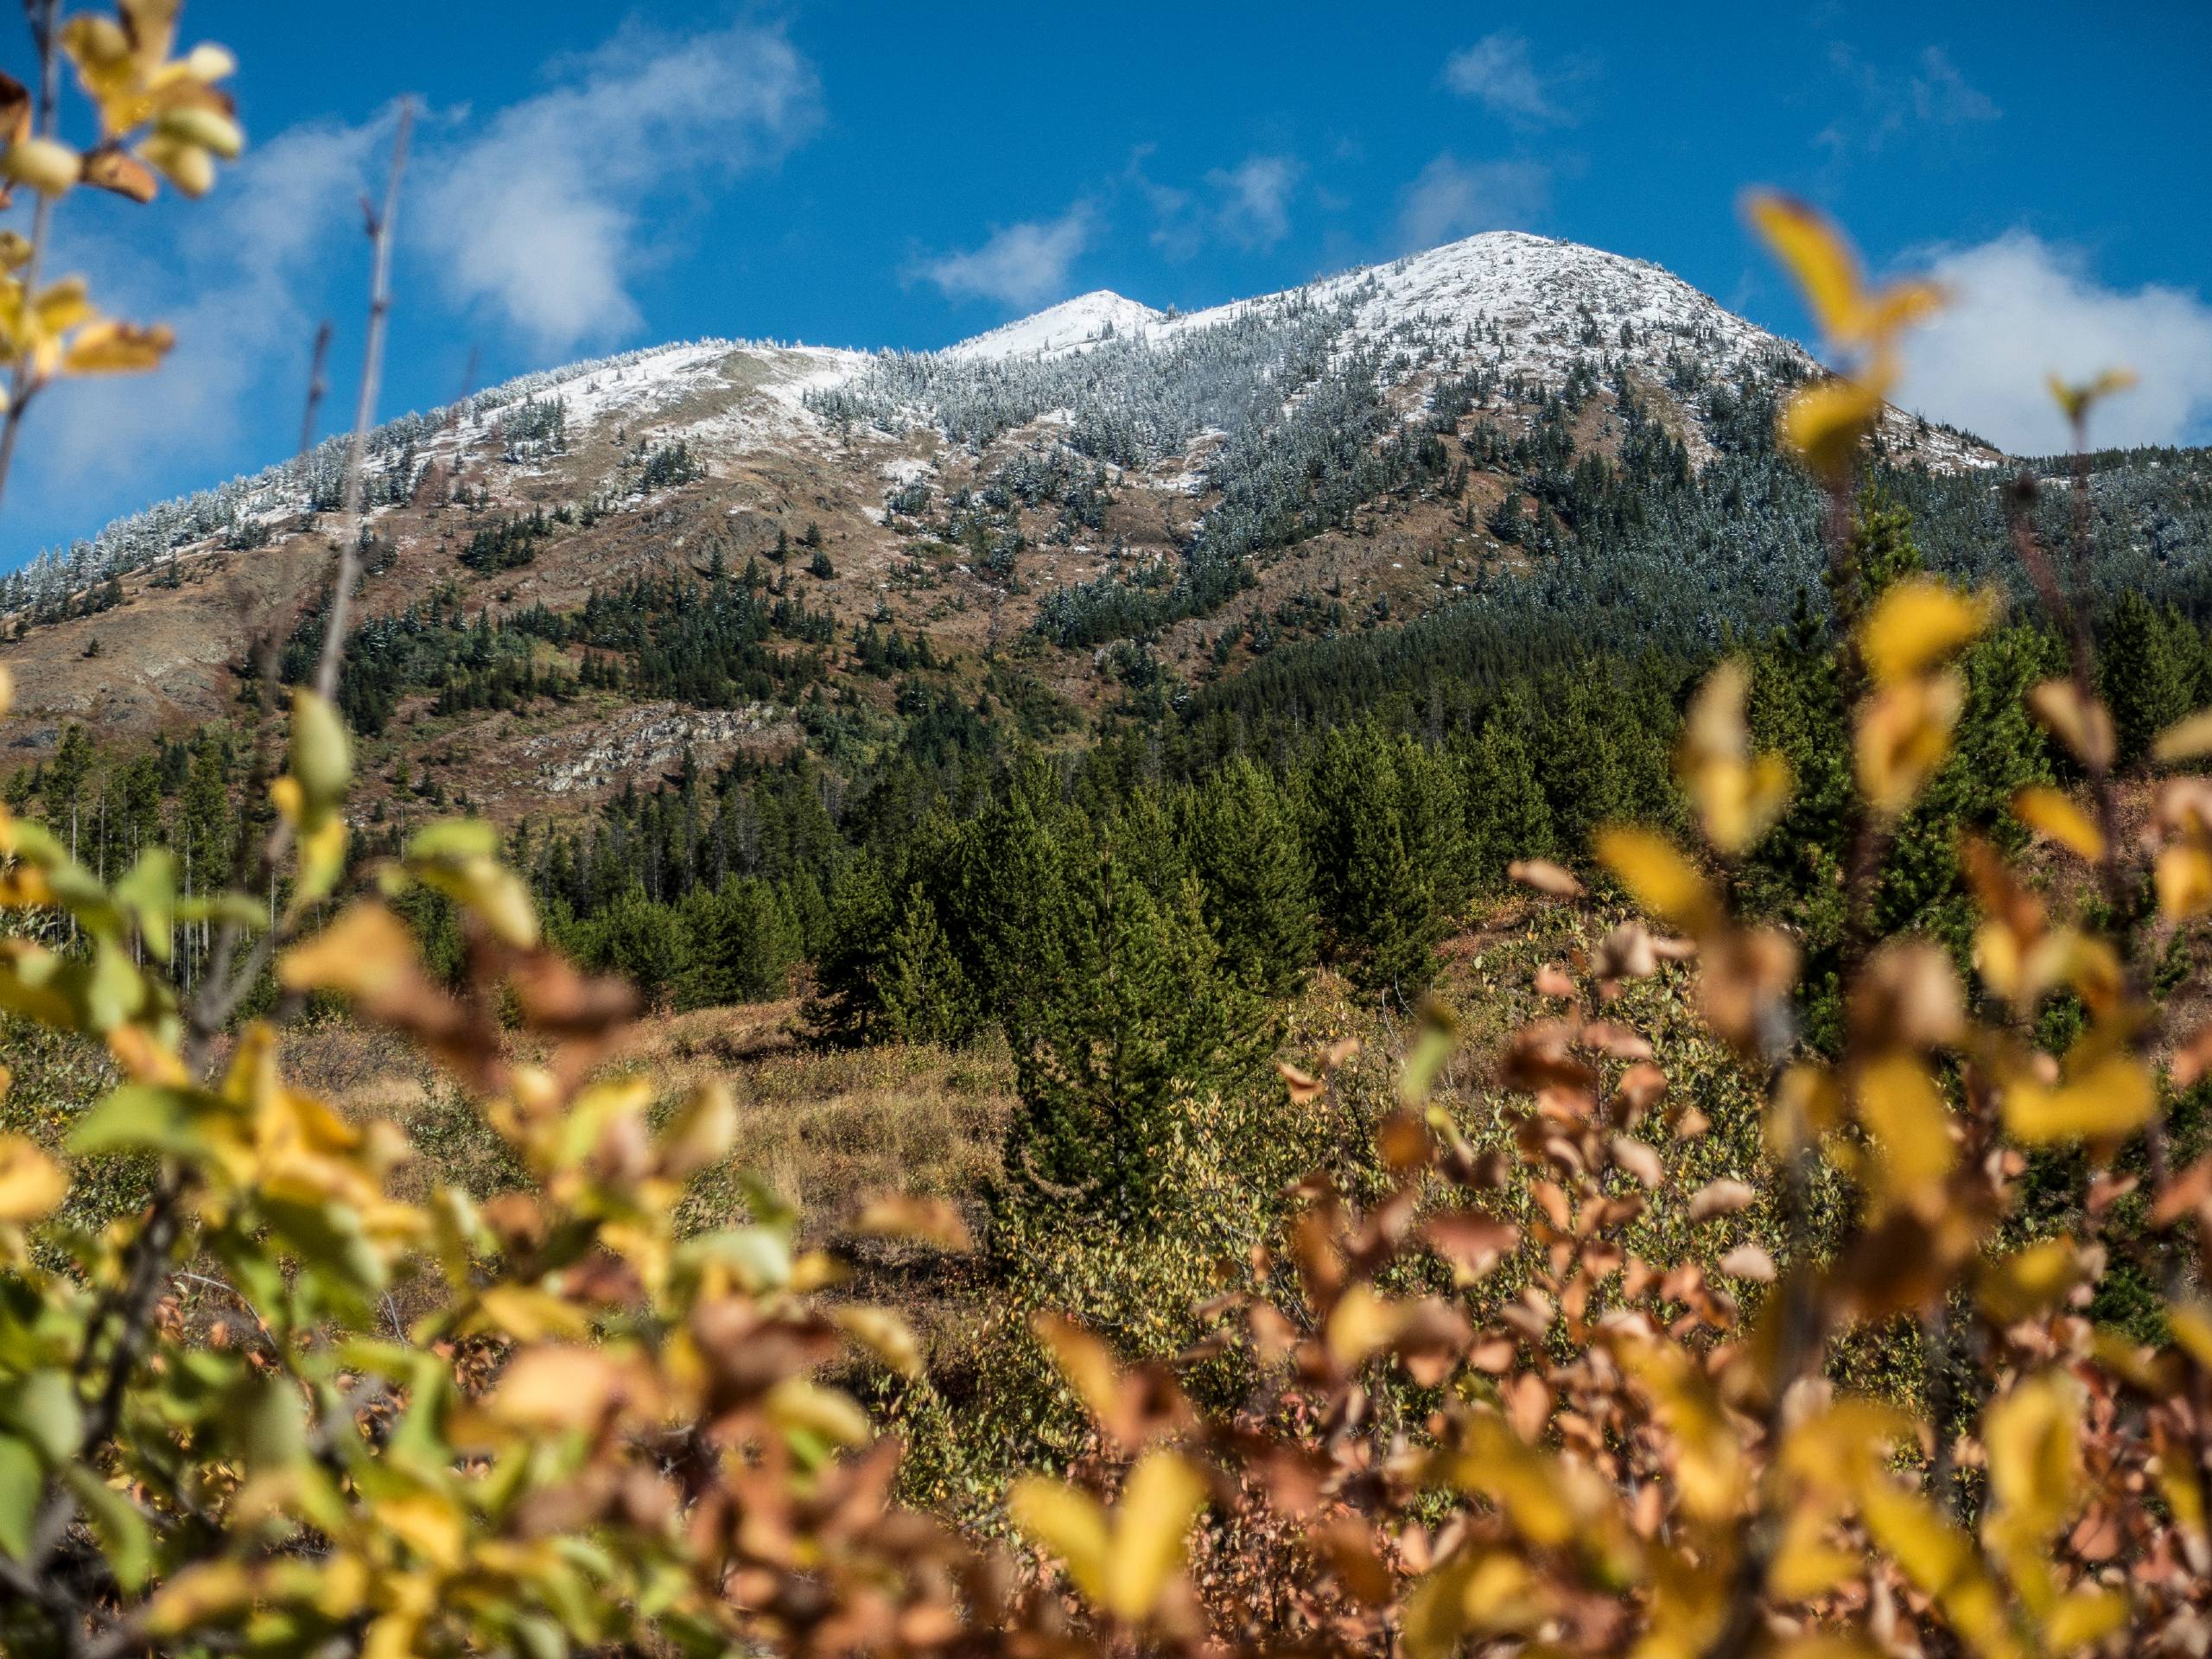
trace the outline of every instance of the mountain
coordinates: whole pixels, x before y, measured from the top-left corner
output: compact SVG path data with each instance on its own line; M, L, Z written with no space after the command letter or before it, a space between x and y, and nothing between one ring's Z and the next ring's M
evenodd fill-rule
M1166 313L1101 290L932 353L860 353L763 341L697 340L533 374L376 433L353 715L367 737L453 756L473 802L511 816L588 799L677 763L820 740L833 706L891 721L914 683L1052 734L1147 696L1182 696L1296 642L1383 629L1518 581L1552 590L1681 565L1686 613L1709 627L1784 601L1817 543L1817 502L1770 454L1770 402L1815 367L1804 354L1655 265L1535 236L1498 232L1283 292L1191 314ZM16 752L35 758L73 719L114 736L188 728L253 707L311 653L329 574L345 445L333 438L301 460L140 513L0 582L21 707ZM1987 496L1992 450L1893 410L1880 436L1891 462Z

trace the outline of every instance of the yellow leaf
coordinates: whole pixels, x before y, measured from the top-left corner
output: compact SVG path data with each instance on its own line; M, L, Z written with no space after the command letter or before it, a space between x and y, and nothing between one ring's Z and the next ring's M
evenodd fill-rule
M971 1234L956 1208L945 1199L899 1194L876 1198L867 1205L854 1224L853 1232L868 1236L911 1239L949 1253L967 1253L974 1249Z
M78 152L56 140L34 137L19 139L0 154L0 175L49 196L58 196L71 188L80 177L82 163Z
M1848 342L1861 337L1865 309L1863 282L1857 256L1830 220L1803 200L1778 193L1753 193L1745 202L1749 216L1771 251L1793 276L1819 328L1834 341Z
M1745 715L1750 679L1740 662L1731 658L1714 670L1694 700L1687 715L1676 758L1677 772L1700 810L1707 842L1724 853L1739 853L1770 829L1786 801L1790 780L1787 765L1778 755L1751 756Z
M2212 709L2196 712L2164 730L2153 742L2151 752L2152 759L2162 763L2197 758L2212 752Z
M34 1143L19 1135L0 1135L0 1224L18 1224L40 1219L60 1207L69 1190L69 1179L60 1166Z
M1712 888L1694 866L1664 836L1636 826L1614 826L1599 830L1592 847L1598 859L1621 881L1641 907L1660 919L1694 934L1708 929L1719 919L1719 904Z
M2095 404L2105 397L2132 388L2139 379L2133 370L2124 367L2107 368L2088 382L2069 383L2054 372L2048 377L2047 385L2054 398L2069 421L2078 423L2085 419Z
M847 1394L821 1386L801 1376L785 1377L770 1389L762 1403L770 1419L784 1432L806 1433L832 1445L851 1446L867 1444L873 1433L865 1412Z
M2084 700L2070 680L2053 680L2037 685L2029 695L2030 708L2042 723L2064 743L2077 760L2094 772L2109 768L2114 752L2114 734L2111 717L2100 701Z
M1105 1512L1095 1499L1054 1479L1030 1475L1014 1481L1007 1494L1007 1510L1016 1526L1030 1539L1061 1559L1077 1590L1096 1606L1105 1605L1109 1581L1111 1541Z
M1946 584L1927 577L1910 577L1893 582L1881 594L1861 626L1859 642L1862 658L1878 684L1893 685L1916 677L1963 648L1987 627L1995 607L1989 596L1964 594Z
M1039 1312L1031 1321L1032 1328L1093 1417L1104 1425L1122 1420L1122 1370L1102 1339L1060 1315Z
M1948 756L1950 735L1964 708L1964 685L1955 673L1942 673L1878 690L1860 710L1855 745L1856 772L1860 789L1870 804L1885 817L1897 817L1908 809Z
M393 1535L420 1558L442 1572L456 1572L462 1563L466 1538L466 1520L454 1503L440 1492L420 1491L371 1503L369 1508L372 1522Z
M290 735L290 774L297 780L309 813L327 810L343 799L351 777L351 740L336 709L313 690L301 686L294 693Z
M578 1340L588 1334L588 1322L581 1309L547 1291L528 1285L499 1284L486 1287L478 1297L481 1318L470 1321L470 1329L494 1329L524 1343L535 1343L552 1335Z
M2080 1140L2115 1140L2133 1133L2148 1122L2158 1108L2156 1085L2145 1066L2126 1053L2110 1053L2091 1063L2056 1085L2045 1085L2029 1077L2016 1077L2005 1090L2004 1116L2006 1128L2014 1139L2031 1144Z
M1777 418L1781 441L1820 476L1834 481L1850 472L1859 440L1878 416L1883 403L1882 391L1853 379L1835 377L1791 393Z
M1980 1272L1977 1294L1984 1309L2000 1324L2011 1324L2040 1315L2058 1304L2083 1277L2080 1253L2070 1237L2062 1236L2025 1247L1985 1266Z
M1140 1621L1155 1611L1169 1583L1182 1567L1188 1530L1205 1501L1205 1486L1197 1472L1176 1453L1160 1448L1141 1458L1127 1481L1114 1522L1105 1600L1108 1609L1125 1620Z
M1376 1295L1364 1282L1357 1282L1347 1287L1332 1309L1325 1328L1325 1343L1332 1359L1346 1371L1354 1370L1394 1338L1403 1326L1407 1310Z
M2046 1648L2054 1655L2064 1655L2098 1643L2126 1626L2132 1614L2128 1596L2122 1591L2081 1589L2062 1599L2044 1622L2044 1631Z
M2063 791L2046 785L2031 785L2017 792L2012 804L2014 815L2032 830L2093 862L2103 857L2105 839L2092 819Z
M2212 1306L2196 1300L2171 1303L2167 1309L2168 1328L2175 1342L2201 1366L2212 1370Z
M1859 1117L1877 1141L1883 1191L1892 1198L1906 1196L1938 1185L1950 1173L1958 1154L1950 1133L1952 1113L1922 1062L1913 1055L1895 1052L1863 1067L1857 1078L1855 1098Z
M673 1180L683 1180L728 1157L736 1136L738 1122L735 1103L727 1085L716 1078L696 1086L659 1139L657 1160L660 1175Z
M2169 923L2185 921L2212 907L2212 851L2193 842L2180 842L2161 849L2155 861L2154 880L2161 913Z
M76 374L145 372L157 367L175 343L173 331L164 325L143 327L107 320L89 324L76 334L61 359L64 371Z
M219 110L202 105L187 105L168 111L158 119L157 129L163 137L200 149L226 160L236 160L242 152L245 141L243 131L236 121Z
M918 1379L923 1371L921 1346L910 1326L897 1314L883 1308L866 1306L843 1306L832 1311L833 1322L852 1340L889 1369L909 1380Z

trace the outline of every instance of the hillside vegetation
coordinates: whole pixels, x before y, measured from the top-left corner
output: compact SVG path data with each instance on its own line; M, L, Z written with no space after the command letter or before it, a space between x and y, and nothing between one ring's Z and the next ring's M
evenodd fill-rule
M2212 642L2205 632L2203 456L2092 456L2094 414L2125 377L2057 389L2078 453L2017 468L1888 404L1927 285L1869 289L1838 233L1802 203L1756 196L1751 220L1805 292L1840 369L1827 374L1656 270L1535 238L1488 238L1216 314L1168 318L1109 297L920 359L706 343L533 379L138 518L18 575L0 707L28 728L0 827L0 1648L29 1656L781 1654L976 1659L1162 1655L2201 1655L2212 1634L2212 1301L2205 919L2212 906ZM240 146L220 51L175 52L175 6L135 1L39 34L39 92L0 79L0 176L41 201L0 260L6 435L55 377L154 369L172 342L39 276L52 204L80 189L202 194ZM372 387L410 111L371 235ZM65 61L99 109L95 138L64 142L52 92Z

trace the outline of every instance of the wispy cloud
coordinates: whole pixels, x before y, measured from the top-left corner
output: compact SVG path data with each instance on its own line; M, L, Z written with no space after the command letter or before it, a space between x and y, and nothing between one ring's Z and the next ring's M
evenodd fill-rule
M1999 120L2003 112L1993 98L1969 82L1942 47L1925 47L1910 68L1891 69L1866 61L1848 46L1839 44L1829 50L1830 67L1850 90L1853 106L1816 135L1814 143L1839 157L1852 152L1878 154L1914 130L1956 130Z
M2212 428L2212 304L2183 289L2154 285L2125 290L2101 283L2080 251L2017 231L1976 246L1941 250L1923 264L1953 294L1953 303L1913 337L1897 400L1905 407L1966 428L2014 453L2050 453L2065 447L2067 430L2046 390L2049 373L2078 380L2116 365L2134 369L2138 387L2099 406L2093 436L2100 443L2115 446L2203 442Z
M324 291L336 270L351 281L359 261L359 200L391 124L379 119L357 125L325 122L289 129L249 151L208 199L182 213L166 204L175 232L166 243L108 233L116 220L79 213L63 219L60 251L65 268L87 271L103 306L120 315L164 320L175 328L178 346L158 374L65 382L48 393L25 434L33 462L17 475L32 498L103 492L122 474L176 463L203 466L234 448L253 402L305 397L306 363Z
M1167 258L1179 261L1193 257L1211 243L1224 243L1245 251L1263 251L1279 245L1293 230L1293 204L1306 172L1299 158L1287 154L1254 154L1233 167L1210 168L1198 188L1185 188L1160 182L1147 176L1143 164L1150 151L1147 146L1133 158L1127 175L1149 205L1154 221L1150 240Z
M954 298L986 298L1007 306L1032 307L1065 296L1072 264L1090 243L1096 213L1089 202L1077 202L1055 219L1020 222L998 228L977 248L937 256L920 262L912 270Z
M1549 195L1551 171L1540 162L1516 160L1467 163L1447 151L1433 158L1401 194L1397 232L1402 251L1418 251L1483 231L1524 226L1543 210Z
M1208 174L1208 181L1224 199L1219 218L1224 234L1242 246L1252 249L1269 249L1286 238L1291 228L1290 200L1303 170L1294 156L1252 156L1233 169L1214 169Z
M1498 31L1449 56L1442 73L1446 86L1458 95L1478 101L1493 113L1522 126L1537 127L1572 124L1575 117L1561 100L1560 91L1567 83L1586 77L1589 66L1578 61L1541 72L1532 58L1529 41L1513 31Z
M639 322L630 282L652 253L639 209L694 192L701 183L777 161L819 121L817 75L780 30L741 24L708 33L674 36L634 29L570 65L546 91L499 111L477 130L429 153L423 169L418 238L436 255L447 289L461 303L483 306L545 350L620 337Z

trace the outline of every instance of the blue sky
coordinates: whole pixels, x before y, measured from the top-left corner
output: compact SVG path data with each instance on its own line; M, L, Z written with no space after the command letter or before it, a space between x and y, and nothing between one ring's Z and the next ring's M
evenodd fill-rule
M1189 308L1489 228L1528 228L1658 261L1766 326L1802 334L1803 316L1741 229L1735 202L1747 182L1780 184L1830 207L1882 267L1934 266L1962 297L1917 352L1909 400L2016 446L2039 445L2044 372L2130 359L2146 378L2106 430L2116 439L2203 441L2212 434L2212 173L2202 148L2212 72L2212 9L2193 0L2085 13L2060 5L1281 5L791 4L775 10L663 3L629 15L597 3L384 1L373 9L188 0L185 35L231 45L252 151L204 204L69 201L61 252L126 314L173 321L183 340L172 367L149 382L60 388L35 415L0 522L0 563L94 528L114 512L281 458L296 440L309 340L325 315L338 327L327 427L350 405L364 274L355 195L376 174L395 96L417 94L424 112L405 206L385 413L442 403L473 384L606 350L714 333L859 346L936 346L1092 287Z

